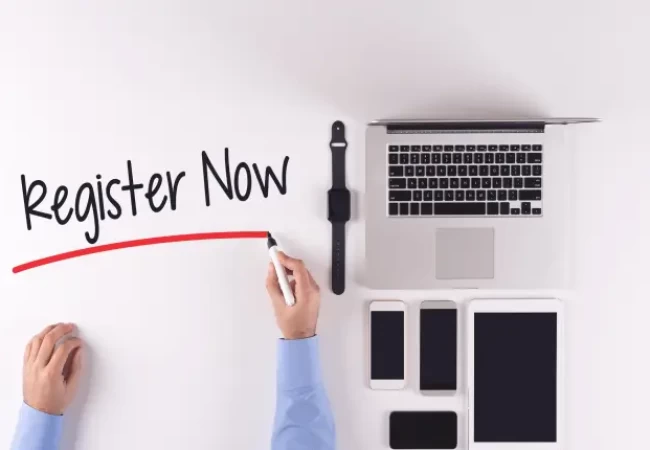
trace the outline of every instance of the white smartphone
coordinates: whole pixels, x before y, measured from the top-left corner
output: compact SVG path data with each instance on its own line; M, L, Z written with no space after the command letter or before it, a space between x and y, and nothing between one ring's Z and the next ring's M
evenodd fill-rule
M468 354L469 450L499 450L507 447L522 450L561 450L563 446L564 408L564 316L562 303L555 299L487 299L470 301L468 311Z
M406 334L405 330L406 316L405 304L401 301L378 301L370 302L370 389L387 390L396 390L405 388L406 372Z
M454 395L457 389L458 339L458 326L457 307L455 301L425 301L421 303L420 310L419 330L420 334L420 347L419 351L420 357L420 391L425 395Z

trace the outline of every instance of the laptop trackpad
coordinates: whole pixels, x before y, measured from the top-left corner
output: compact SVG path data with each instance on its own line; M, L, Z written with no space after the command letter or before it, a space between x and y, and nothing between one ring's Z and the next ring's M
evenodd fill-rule
M436 275L437 279L489 279L494 278L494 228L442 228L436 230L436 242L435 253Z

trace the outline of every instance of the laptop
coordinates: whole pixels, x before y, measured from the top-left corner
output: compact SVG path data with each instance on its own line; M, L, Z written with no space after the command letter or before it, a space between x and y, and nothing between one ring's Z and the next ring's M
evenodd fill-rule
M573 188L574 170L573 125L599 121L591 118L545 118L520 120L381 120L368 124L366 135L366 280L368 287L378 289L491 289L562 289L571 285Z

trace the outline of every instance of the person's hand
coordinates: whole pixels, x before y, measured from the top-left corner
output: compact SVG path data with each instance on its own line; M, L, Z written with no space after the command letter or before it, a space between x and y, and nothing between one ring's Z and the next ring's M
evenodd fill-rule
M82 342L78 337L68 337L76 328L73 324L56 324L47 327L37 335L32 338L26 347L24 356L23 393L25 403L29 406L42 412L54 415L62 415L73 399L76 392L82 368ZM68 338L57 347L54 346L64 337Z
M290 283L296 302L293 306L287 306L278 281L274 267L270 262L266 283L267 290L272 300L278 326L285 339L295 339L308 338L315 335L320 303L320 292L319 287L301 260L292 258L281 252L278 252L279 261L294 278Z

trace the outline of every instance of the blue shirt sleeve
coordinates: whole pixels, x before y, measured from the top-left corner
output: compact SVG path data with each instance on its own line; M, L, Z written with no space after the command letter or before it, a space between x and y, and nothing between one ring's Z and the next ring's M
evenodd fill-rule
M51 415L34 409L23 402L20 413L18 424L12 445L11 450L58 450L62 432L63 416Z
M335 450L335 425L329 401L322 381L317 336L308 339L292 340L280 340L278 346L277 395L276 413L272 441L272 450Z

